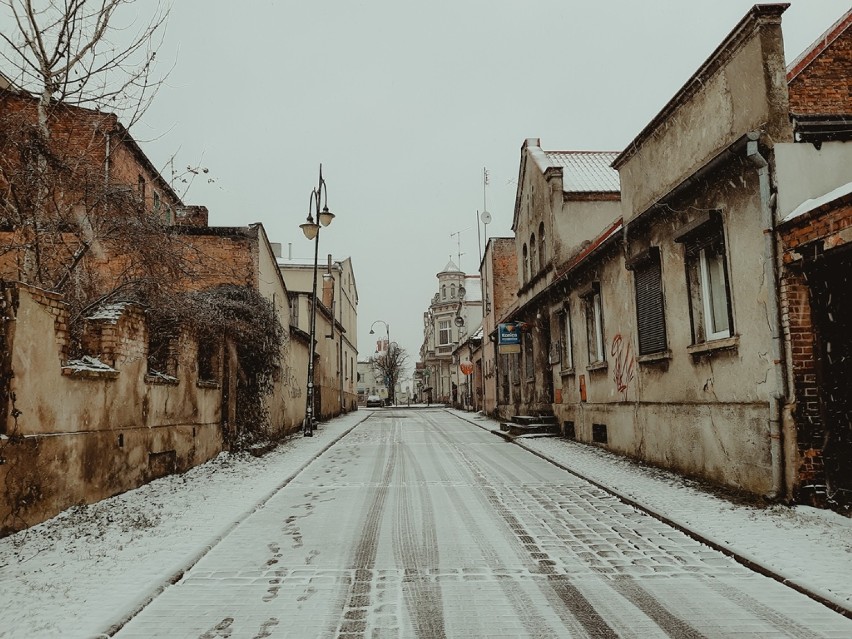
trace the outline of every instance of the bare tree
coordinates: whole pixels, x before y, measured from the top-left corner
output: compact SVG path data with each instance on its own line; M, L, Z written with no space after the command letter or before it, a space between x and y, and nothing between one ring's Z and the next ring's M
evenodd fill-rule
M56 104L80 106L117 113L128 129L136 122L148 106L163 78L153 79L152 71L157 49L162 42L168 9L158 4L148 19L136 26L130 18L129 9L137 0L0 0L0 16L15 26L10 32L0 32L0 59L8 64L6 71L19 88L39 97L38 124L44 137L50 136L49 111ZM130 21L124 25L119 19Z
M373 355L369 360L378 379L382 381L388 389L390 403L395 403L395 389L397 384L403 377L406 370L409 357L406 350L398 346L399 345L392 341L384 352Z

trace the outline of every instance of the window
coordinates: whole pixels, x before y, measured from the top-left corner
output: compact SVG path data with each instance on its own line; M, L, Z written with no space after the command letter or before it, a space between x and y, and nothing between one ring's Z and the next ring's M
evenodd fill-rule
M451 343L451 324L450 320L439 320L439 345L447 345Z
M153 210L156 212L160 210L161 206L161 198L159 192L154 189L152 194L153 200Z
M177 337L174 333L174 327L170 327L165 323L150 321L148 331L147 374L156 376L161 378L170 377L174 378L177 373Z
M524 352L524 373L526 378L530 379L534 377L534 350L532 333L526 333L522 336Z
M137 184L139 203L140 206L144 207L145 203L146 195L146 184L145 179L142 175L138 175Z
M677 235L675 241L684 244L693 343L700 343L730 337L732 333L732 317L729 284L726 262L726 250L720 211L711 211L696 220Z
M456 295L456 289L455 284L452 284L451 287L450 291L450 295L451 299L455 299Z
M605 355L603 326L602 307L599 283L596 282L591 286L589 291L584 294L585 302L585 309L587 329L588 359L589 364L603 363L606 360Z
M528 253L528 249L525 243L522 250L522 267L523 283L529 282L529 270Z
M628 260L626 267L634 273L635 292L639 349L639 355L643 355L662 352L667 349L667 339L665 321L664 302L662 290L661 265L660 254L658 247L653 247Z
M539 229L538 233L539 237L539 270L544 270L546 263L546 258L545 231L543 221L539 225Z
M442 285L441 290L441 294L442 300L446 300L447 294L446 285Z
M198 379L199 382L217 382L219 375L219 343L215 336L207 335L198 336L198 355L197 359Z
M573 355L573 339L570 312L570 307L566 305L559 316L560 327L561 357L561 366L562 370L570 370L574 368Z
M537 254L536 239L535 234L532 234L530 238L530 252L529 256L530 268L530 276L531 278L535 272L536 274L538 267Z

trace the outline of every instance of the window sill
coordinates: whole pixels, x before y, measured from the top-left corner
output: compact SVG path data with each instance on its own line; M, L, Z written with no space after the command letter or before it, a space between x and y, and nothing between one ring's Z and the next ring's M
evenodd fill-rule
M160 373L154 374L146 374L145 379L145 384L160 385L167 385L178 386L179 381L176 377Z
M653 364L661 362L665 362L672 359L672 352L669 350L637 356L637 362L641 364Z
M218 381L212 380L197 380L196 386L199 388L218 389L220 386Z
M694 344L687 347L687 352L694 356L698 356L706 354L711 354L718 351L731 350L737 350L739 343L739 336L731 336L733 337L718 339L698 344Z
M591 363L587 365L586 369L588 372L603 371L608 370L608 363L605 361L599 361L597 362Z
M566 377L575 375L575 369L573 368L570 368L566 369L561 369L560 374L563 378Z

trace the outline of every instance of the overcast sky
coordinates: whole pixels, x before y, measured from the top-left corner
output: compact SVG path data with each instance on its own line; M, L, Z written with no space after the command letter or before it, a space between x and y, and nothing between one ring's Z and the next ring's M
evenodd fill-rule
M359 349L362 360L372 354L375 343L368 330L376 319L389 323L392 339L408 350L412 363L419 358L423 313L437 287L436 273L459 251L454 233L461 232L461 269L476 273L479 261L476 215L483 207L482 168L488 167L487 207L493 217L487 235L509 236L521 145L526 137L539 137L545 150L622 150L696 70L754 3L749 0L686 1L682 0L433 0L424 3L405 0L253 0L249 2L177 1L172 8L165 40L158 57L161 71L174 65L167 83L133 133L159 168L177 151L176 167L203 164L210 172L195 181L184 200L209 207L211 225L263 224L273 242L292 243L293 257L312 257L312 246L300 232L321 162L335 222L321 233L320 255L352 256L359 293ZM789 63L849 8L849 0L793 0L783 19L786 56Z

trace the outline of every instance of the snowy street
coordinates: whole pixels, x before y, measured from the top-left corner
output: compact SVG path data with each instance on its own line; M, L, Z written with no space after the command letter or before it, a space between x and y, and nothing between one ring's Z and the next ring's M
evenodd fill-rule
M507 443L464 417L451 411L384 409L351 414L323 426L315 439L294 439L284 449L252 462L264 472L227 478L228 470L183 479L195 488L180 493L181 478L169 478L91 507L90 519L65 515L0 542L0 581L6 602L0 614L0 637L85 637L113 635L120 637L469 637L606 637L852 636L852 621L786 586L754 572L517 445ZM525 445L568 449L567 441L538 439ZM127 518L148 511L150 521L128 531ZM155 520L159 500L163 509L175 508ZM293 479L275 473L287 466ZM110 527L124 520L122 535ZM226 510L240 502L239 515ZM850 559L839 558L841 573Z

